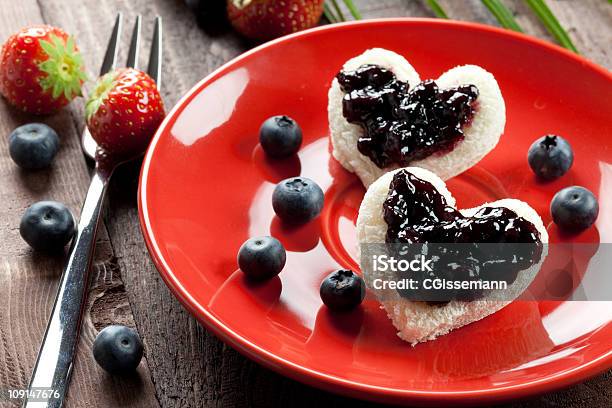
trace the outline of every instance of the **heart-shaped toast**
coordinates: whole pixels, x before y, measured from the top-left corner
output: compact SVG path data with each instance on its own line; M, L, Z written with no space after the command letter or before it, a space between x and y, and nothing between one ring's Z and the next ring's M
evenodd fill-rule
M409 166L427 168L444 180L448 179L472 167L496 146L505 126L505 105L500 89L493 75L478 66L468 65L452 68L434 81L421 81L419 75L406 59L396 53L382 49L371 49L346 62L339 74L333 81L328 96L328 116L334 157L348 170L355 173L366 187L383 174L397 168Z
M484 225L488 222L495 227L492 234L479 235L481 242L493 243L510 241L524 243L547 244L548 234L538 213L525 202L514 199L504 199L468 209L456 209L456 202L441 178L426 169L414 167L408 167L388 172L370 185L361 204L357 221L357 237L360 245L399 242L417 242L446 243L469 242L470 235L461 235L460 228L466 227L472 234L478 225ZM501 296L499 292L491 291L476 300L468 301L454 299L444 304L433 304L422 301L413 301L401 296L398 291L384 292L375 292L398 331L398 336L411 344L431 340L452 330L481 319L501 309L522 293L532 282L547 254L546 245L542 245L540 258L526 269L519 272ZM461 220L449 228L452 223L444 213ZM402 217L400 229L393 223L394 217ZM419 211L426 207L427 213L425 217ZM377 276L369 276L365 281L370 282ZM364 259L360 259L360 263L365 271ZM440 221L437 216L446 217L446 221ZM394 214L388 214L395 208L399 210ZM415 199L423 190L427 193ZM405 200L398 204L398 199Z

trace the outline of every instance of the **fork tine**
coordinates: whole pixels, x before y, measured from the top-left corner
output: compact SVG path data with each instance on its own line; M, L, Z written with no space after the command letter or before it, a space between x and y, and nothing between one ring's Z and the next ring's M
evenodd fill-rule
M149 62L147 71L149 75L156 81L158 89L161 87L161 80L162 58L162 20L160 16L158 16L155 21L155 25L154 34L151 47Z
M115 67L116 60L122 23L122 13L118 13L116 19L113 31L109 40L105 56L101 67L100 74L101 76L105 74Z
M135 23L130 44L129 53L128 51L127 67L137 68L140 43L140 40L141 16L138 15Z

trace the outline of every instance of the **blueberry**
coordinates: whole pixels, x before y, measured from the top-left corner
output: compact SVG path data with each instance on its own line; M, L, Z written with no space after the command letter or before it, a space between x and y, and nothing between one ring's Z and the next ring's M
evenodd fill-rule
M143 354L143 345L137 333L132 329L125 326L117 325L106 326L101 332L99 332L93 344L93 355L97 363L106 371L112 374L118 374L129 373L135 371L141 361Z
M75 221L73 216L69 209L63 204L55 201L40 201L27 208L21 219L19 230L22 237L34 250L49 252L60 250L68 243L74 234L75 230Z
M349 310L359 305L363 300L365 296L365 283L361 277L350 270L337 270L325 278L321 284L320 289L320 295L324 304L331 309L336 310Z
M261 146L267 155L276 158L281 158L290 156L298 151L302 142L302 132L298 124L291 118L287 116L275 116L268 119L261 125L259 138Z
M529 149L528 154L528 163L536 175L543 180L552 180L560 177L566 173L573 164L573 152L571 146L565 139L560 136L552 135L546 135L534 142Z
M599 207L598 202L593 193L584 187L576 186L572 186L563 189L556 193L550 205L550 209L553 220L561 229L571 232L579 231L590 227L596 221L599 211Z
M39 123L30 123L17 128L9 135L9 153L14 162L20 167L27 169L40 169L49 166L56 154L59 148L59 139L56 132L47 125Z
M313 181L304 177L293 177L281 181L275 188L272 197L272 203L275 213L284 221L292 223L301 223L306 222L318 216L323 207L324 199L324 195L322 189Z
M279 274L285 265L286 259L286 251L282 244L275 238L268 236L247 239L239 249L237 260L240 269L248 276L254 279L261 280L268 279Z

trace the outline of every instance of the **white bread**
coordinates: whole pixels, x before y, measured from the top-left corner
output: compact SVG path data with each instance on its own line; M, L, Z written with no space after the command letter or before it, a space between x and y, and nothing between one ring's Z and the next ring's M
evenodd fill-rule
M425 341L432 340L453 330L483 318L501 309L522 293L530 284L539 270L547 254L545 245L540 262L519 273L515 282L504 291L503 300L496 300L496 296L502 296L499 291L491 291L481 300L467 302L454 300L443 306L433 306L423 302L410 301L400 297L396 291L384 293L380 300L393 324L398 331L398 336L413 345ZM359 244L384 243L387 227L383 218L382 205L387 196L390 184L395 173L402 169L399 169L385 174L373 183L367 191L360 207L357 222L357 234ZM542 243L548 243L548 234L538 213L525 202L514 199L503 199L472 208L459 210L464 215L469 217L485 206L505 207L534 224L541 236ZM420 168L408 167L404 169L418 177L429 182L443 194L449 205L454 206L456 202L442 180L430 171Z
M451 152L439 154L434 154L424 159L412 162L410 167L422 167L435 173L444 180L448 179L472 167L496 146L505 127L505 104L499 87L493 75L480 67L472 65L454 67L435 80L441 89L466 84L474 84L478 89L477 109L470 126L464 129L464 139L458 143ZM338 81L334 78L328 94L328 115L333 155L347 170L356 174L366 187L386 172L397 168L400 166L391 166L381 169L366 156L359 152L357 146L358 139L362 136L363 130L359 125L351 124L342 115L342 102L344 94L339 85ZM343 67L344 70L354 70L365 64L374 64L391 70L399 80L408 81L411 88L421 81L419 75L406 59L391 51L375 48L347 61Z

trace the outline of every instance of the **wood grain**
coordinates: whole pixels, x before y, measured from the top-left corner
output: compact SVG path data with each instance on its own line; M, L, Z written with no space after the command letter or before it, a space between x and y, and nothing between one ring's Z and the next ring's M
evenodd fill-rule
M63 202L78 216L89 181L89 172L80 149L74 109L66 109L55 115L36 119L46 123L58 131L61 141L61 148L50 170L31 172L19 170L8 155L7 135L18 125L29 122L32 118L14 111L2 100L0 104L0 133L5 136L0 139L0 176L2 180L0 222L3 240L0 267L0 342L0 388L23 388L27 385L55 296L57 285L64 263L63 254L53 258L33 253L20 237L18 229L19 220L26 207L35 201L49 199ZM123 287L106 230L102 228L99 234L92 276L92 283L89 301L91 312L86 314L68 399L75 402L72 406L133 406L152 407L157 403L150 373L145 363L141 365L138 374L122 381L106 376L91 357L91 345L98 329L109 323L121 323L135 326L125 292L107 302L112 308L102 310L97 306L107 298L114 288ZM27 0L16 3L3 3L0 19L0 38L4 39L24 25L49 22L37 1Z
M69 398L69 407L244 407L286 407L343 406L349 403L356 408L374 405L337 396L301 384L276 374L246 359L205 330L187 313L164 285L149 258L140 232L136 204L138 163L121 169L115 176L110 188L108 211L105 217L107 229L102 228L93 275L90 301ZM21 213L28 204L38 199L51 198L64 201L77 213L88 183L88 171L78 145L78 130L83 128L81 100L67 110L46 120L62 133L62 149L51 172L27 173L18 171L8 157L5 137L0 140L0 174L3 178L0 226L4 239L0 269L0 342L0 386L23 386L27 381L52 303L63 260L43 258L32 254L21 241L16 227ZM164 16L164 99L170 107L194 84L214 69L251 46L230 32L222 30L211 35L198 27L194 18L179 0L101 0L83 5L82 0L24 0L0 10L0 39L26 23L43 21L60 26L75 34L91 72L96 72L104 51L109 30L117 11L124 12L128 28L137 13L143 14L143 50L148 49L152 20L155 15ZM608 46L612 43L612 7L604 1L548 1L551 7L566 27L579 50L586 56L609 68L612 64ZM138 376L126 381L113 379L100 371L91 358L90 346L97 330L112 322L136 326L145 344L146 357ZM612 373L607 373L573 388L504 407L608 407L611 396ZM411 0L355 0L365 18L399 16L434 16L422 1ZM478 0L440 0L452 18L496 24L495 20ZM550 36L521 0L505 0L527 33L550 40ZM5 134L29 118L13 114L0 102L0 131Z

